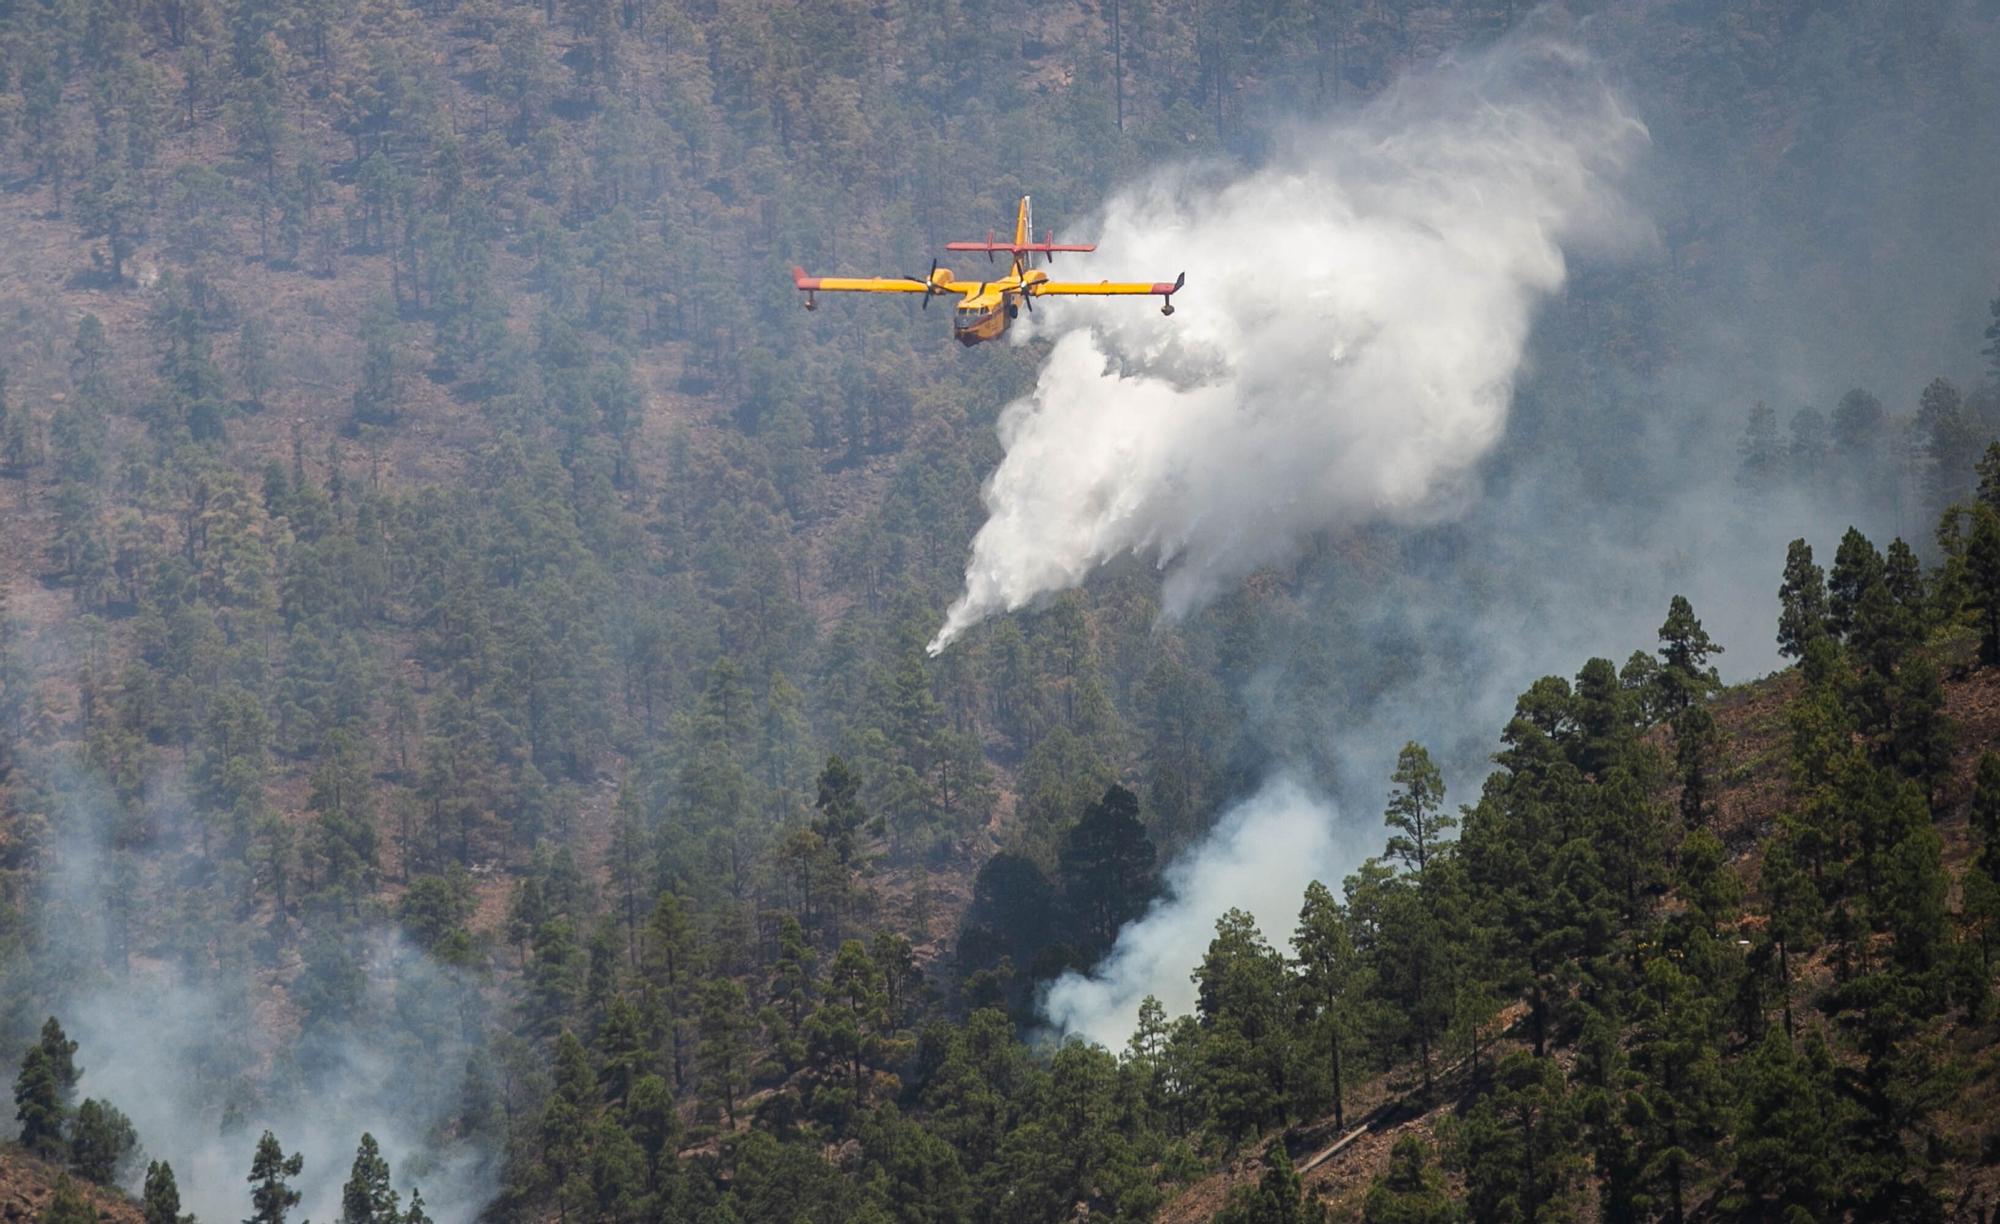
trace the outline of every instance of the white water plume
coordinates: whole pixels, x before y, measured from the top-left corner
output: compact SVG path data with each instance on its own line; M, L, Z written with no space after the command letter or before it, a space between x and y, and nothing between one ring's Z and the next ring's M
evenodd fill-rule
M1452 512L1468 492L1474 467L1499 439L1537 304L1564 285L1567 247L1628 245L1651 234L1618 192L1617 180L1647 137L1577 51L1529 40L1409 79L1357 114L1291 133L1265 166L1232 176L1210 167L1180 167L1110 201L1100 228L1104 266L1089 275L1157 279L1188 273L1172 319L1131 300L1045 302L1038 325L1057 336L1032 394L1006 408L999 426L1006 453L984 492L989 518L975 537L963 590L931 645L934 654L981 620L1082 582L1095 568L1129 551L1163 567L1165 613L1180 615L1260 566L1285 560L1315 531L1378 520L1421 522Z

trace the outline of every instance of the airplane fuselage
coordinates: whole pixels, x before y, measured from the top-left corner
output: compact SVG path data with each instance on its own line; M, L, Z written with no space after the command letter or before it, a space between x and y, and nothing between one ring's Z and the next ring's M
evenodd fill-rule
M968 346L1003 337L1019 310L1012 293L1002 293L998 302L959 306L954 310L953 335L962 344Z
M1029 269L1018 256L1012 263L1006 275L979 285L978 289L965 295L953 309L953 336L965 346L1001 338L1021 312L1026 288L1049 279L1045 271Z

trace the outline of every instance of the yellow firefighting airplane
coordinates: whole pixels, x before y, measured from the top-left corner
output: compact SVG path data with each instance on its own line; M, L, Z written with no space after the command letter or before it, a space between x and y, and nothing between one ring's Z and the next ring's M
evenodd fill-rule
M950 269L938 267L934 259L929 276L851 278L807 276L802 266L792 269L796 287L806 294L805 309L816 309L815 294L825 292L924 293L924 309L933 296L960 294L953 324L953 336L966 346L1001 337L1024 304L1032 312L1034 298L1049 295L1154 295L1163 297L1162 314L1171 316L1175 310L1170 297L1184 285L1184 272L1173 282L1067 282L1051 280L1046 272L1032 267L1035 254L1052 261L1056 252L1091 252L1095 244L1056 244L1052 229L1041 243L1032 242L1030 197L1020 199L1013 242L998 242L990 230L985 242L947 242L946 250L985 252L990 262L996 253L1007 252L1011 257L1009 274L993 280L959 281Z

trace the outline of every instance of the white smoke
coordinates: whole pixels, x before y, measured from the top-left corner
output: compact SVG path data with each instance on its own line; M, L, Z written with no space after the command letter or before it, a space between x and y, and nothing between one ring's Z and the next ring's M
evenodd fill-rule
M1140 1002L1149 994L1159 999L1170 1016L1192 1012L1197 996L1190 973L1213 933L1215 920L1232 906L1252 913L1265 935L1282 946L1288 937L1307 885L1353 848L1342 843L1333 805L1288 777L1269 781L1257 794L1226 811L1206 840L1164 872L1165 894L1145 915L1122 930L1112 951L1089 976L1067 973L1050 986L1042 1008L1054 1027L1116 1050L1131 1032Z
M421 1186L427 1214L442 1224L468 1224L493 1195L489 1152L464 1145L435 1156L451 1101L441 1100L439 1082L454 1083L463 1058L451 1059L450 1041L426 1045L409 1042L396 1015L411 991L391 979L419 980L446 1012L462 1003L462 984L389 932L377 931L358 939L370 980L366 1009L382 1019L329 1043L310 1072L286 1065L288 1033L273 1033L225 989L164 972L67 1001L60 1009L84 1068L79 1094L106 1098L130 1115L149 1159L165 1159L173 1166L185 1210L212 1224L248 1215L248 1171L258 1135L269 1128L289 1152L304 1155L304 1171L290 1182L302 1195L299 1219L335 1220L360 1134L373 1133L392 1167L399 1194ZM243 1065L261 1056L282 1064L264 1076L289 1082L259 1091ZM143 1165L129 1171L135 1184Z
M125 1189L137 1192L147 1159L171 1163L185 1210L211 1224L248 1215L248 1171L259 1134L267 1129L306 1163L291 1185L303 1195L297 1218L333 1220L362 1132L376 1136L401 1194L421 1186L428 1214L440 1224L469 1224L494 1196L496 1154L482 1137L453 1135L468 1057L483 1056L483 1000L475 976L430 959L392 928L375 921L323 934L350 958L356 978L352 1016L319 1032L301 1032L300 1000L270 988L298 968L289 951L261 966L248 941L257 937L184 894L176 847L188 811L175 785L156 785L146 799L148 817L170 849L161 877L120 870L109 844L115 802L91 772L57 764L53 770L59 795L44 885L33 901L40 980L0 981L0 991L19 990L35 1004L21 1019L55 1015L78 1046L79 1096L104 1098L131 1118L144 1152L125 1172ZM114 970L106 951L122 941L133 945L131 962ZM113 914L124 914L125 936L113 937Z
M1032 394L1005 409L999 427L1006 454L983 494L990 515L974 540L965 585L930 647L934 654L981 620L1082 582L1099 565L1130 551L1163 567L1165 613L1182 614L1256 568L1289 557L1312 532L1375 520L1419 522L1452 512L1468 492L1473 467L1499 439L1536 306L1565 283L1565 246L1627 244L1650 235L1617 191L1617 178L1646 138L1579 53L1544 42L1521 43L1408 80L1356 115L1290 135L1267 165L1230 179L1209 167L1181 167L1111 201L1101 227L1102 250L1120 265L1091 273L1162 279L1185 269L1188 283L1171 320L1131 300L1045 302L1039 313L1057 337Z
M1110 274L1162 278L1187 267L1188 285L1171 320L1120 300L1042 308L1037 322L1057 335L1033 394L1005 410L1000 427L1006 455L984 493L990 517L975 540L964 593L949 611L933 651L987 617L1081 582L1098 566L1130 551L1162 566L1166 615L1184 614L1257 567L1290 558L1313 533L1377 521L1420 523L1451 515L1472 499L1474 469L1500 439L1538 304L1563 288L1570 250L1632 248L1651 236L1618 184L1647 137L1577 52L1543 42L1520 42L1406 81L1358 114L1291 135L1268 165L1231 179L1205 167L1182 168L1110 203L1101 231L1105 253L1131 262ZM1241 907L1282 947L1311 879L1336 883L1379 843L1374 822L1340 823L1337 804L1282 774L1224 813L1209 836L1166 870L1164 895L1090 975L1068 974L1049 987L1043 1009L1053 1026L1115 1048L1129 1033L1141 998L1153 994L1175 1015L1194 1006L1193 969L1220 913ZM1408 738L1374 718L1360 740ZM1378 745L1359 741L1343 755L1372 766Z

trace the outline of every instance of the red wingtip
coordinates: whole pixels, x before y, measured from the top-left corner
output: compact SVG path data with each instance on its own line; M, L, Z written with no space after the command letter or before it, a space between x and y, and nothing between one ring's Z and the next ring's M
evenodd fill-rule
M820 278L808 277L802 266L793 266L792 273L796 287L801 290L817 289Z

